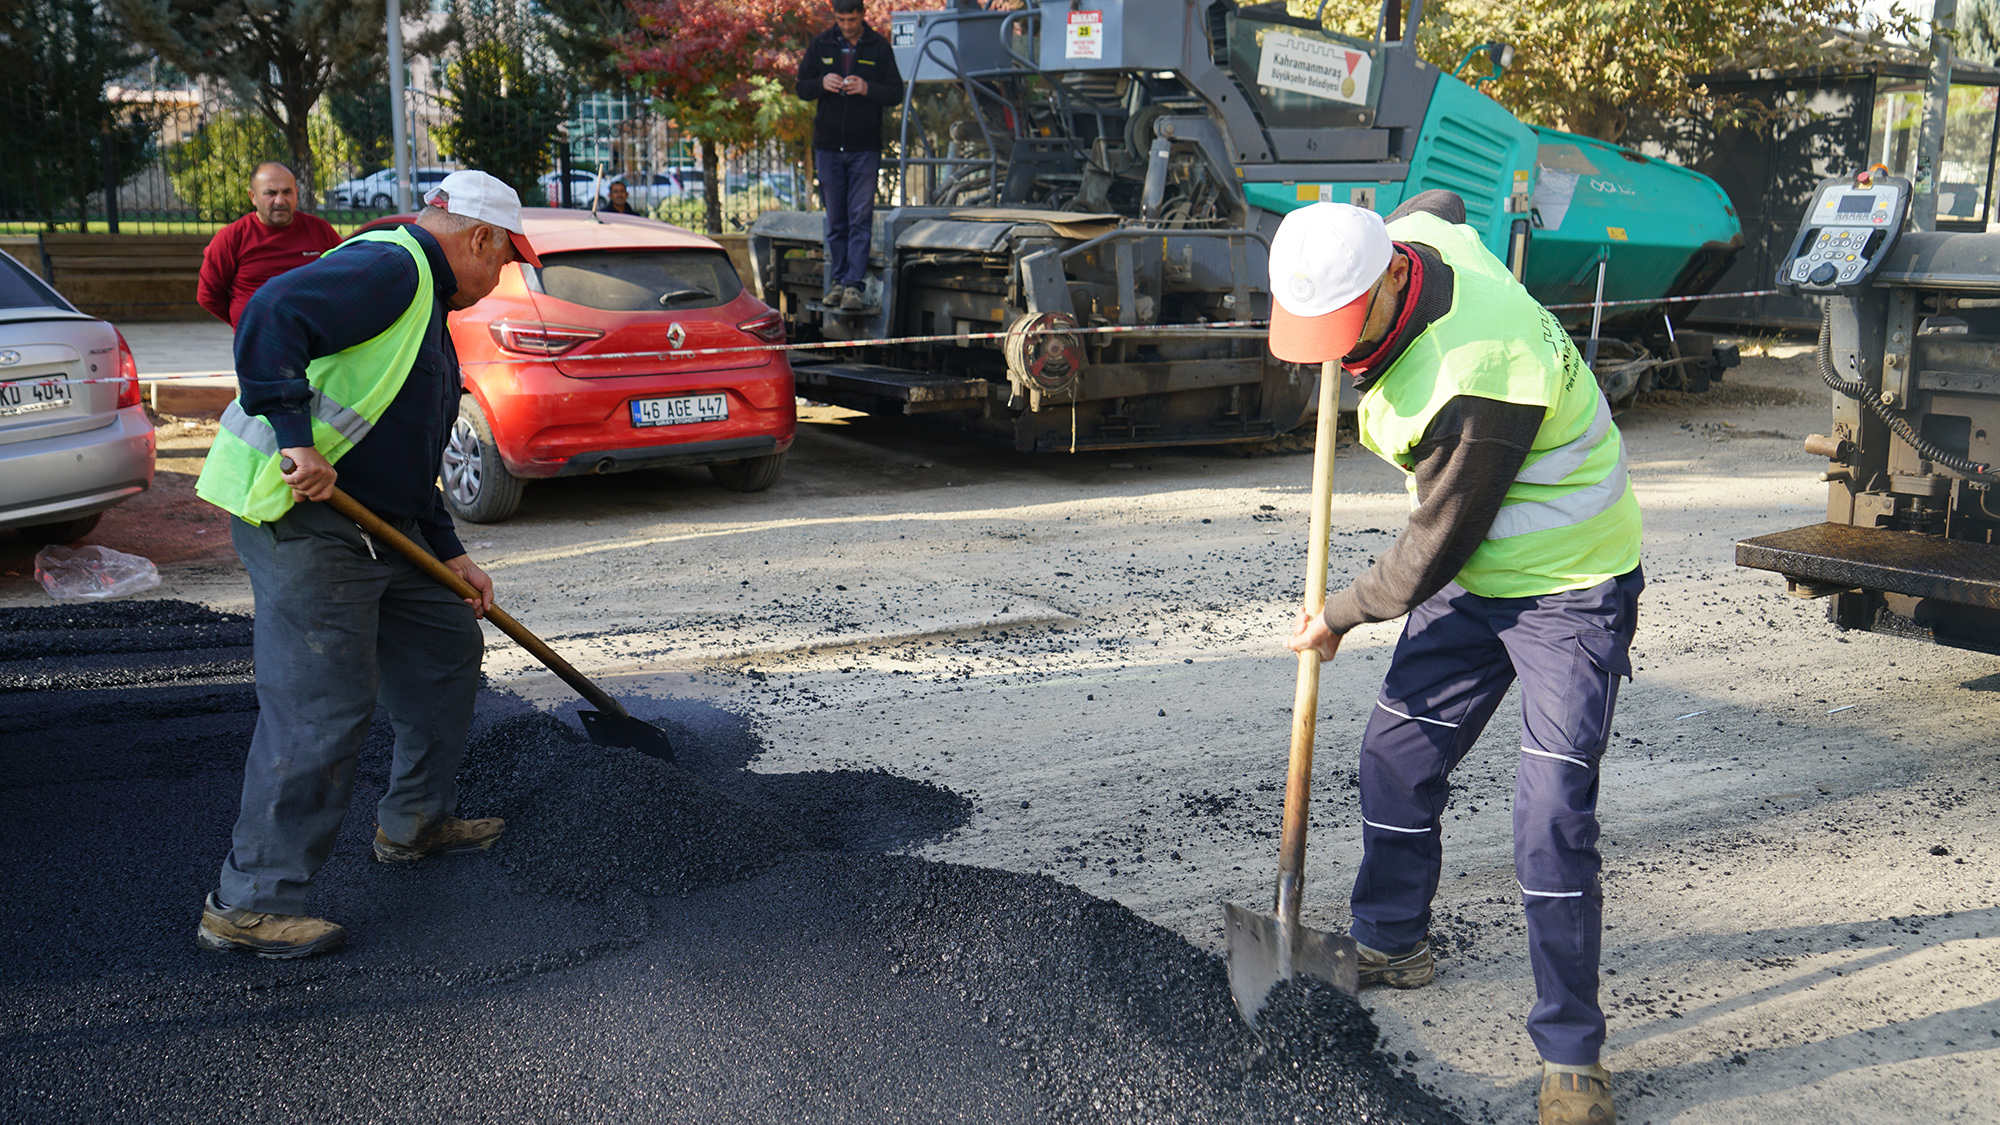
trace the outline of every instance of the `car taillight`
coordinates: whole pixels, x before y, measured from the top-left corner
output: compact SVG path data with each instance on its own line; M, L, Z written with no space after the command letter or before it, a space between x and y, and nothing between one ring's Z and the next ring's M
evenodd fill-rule
M122 334L114 329L118 345L118 377L121 381L116 406L121 409L141 404L141 390L135 356Z
M592 328L525 321L498 320L489 324L489 332L504 351L535 356L553 356L565 353L587 342L604 337L604 331Z
M777 311L771 310L759 316L738 324L739 329L757 339L771 343L783 343L785 336L785 329L782 317Z

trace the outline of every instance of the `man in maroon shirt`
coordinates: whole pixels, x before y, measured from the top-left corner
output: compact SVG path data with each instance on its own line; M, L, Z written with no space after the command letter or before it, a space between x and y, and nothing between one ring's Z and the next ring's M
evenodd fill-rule
M201 306L234 327L246 303L261 285L279 274L311 261L343 240L328 222L297 210L297 181L291 170L279 163L260 164L253 174L249 194L255 210L218 231L206 249L198 283L197 300Z

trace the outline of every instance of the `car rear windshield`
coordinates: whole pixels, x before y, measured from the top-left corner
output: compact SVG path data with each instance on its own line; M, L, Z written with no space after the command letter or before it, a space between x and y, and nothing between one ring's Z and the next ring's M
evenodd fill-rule
M706 250L650 250L588 251L546 256L540 274L541 290L551 297L600 310L624 312L715 307L733 301L742 291L741 281L725 252Z
M0 252L0 309L40 308L67 309L57 296L10 256Z

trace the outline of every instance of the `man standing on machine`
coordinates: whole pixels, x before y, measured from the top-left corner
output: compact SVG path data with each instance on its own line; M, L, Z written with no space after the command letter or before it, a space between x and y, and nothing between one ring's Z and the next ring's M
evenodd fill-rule
M882 111L902 102L905 87L888 40L866 25L862 0L830 0L835 24L811 40L800 62L796 86L798 97L817 102L813 136L814 154L825 217L825 249L828 261L824 305L842 312L863 312L873 305L864 282L872 236L872 212L882 145Z
M1361 394L1356 424L1362 444L1406 473L1414 510L1398 541L1317 616L1302 610L1289 647L1333 659L1346 632L1363 623L1408 617L1361 744L1359 777L1364 852L1351 898L1360 983L1418 988L1434 978L1428 929L1442 861L1440 833L1450 777L1517 678L1522 686L1522 737L1514 807L1515 869L1526 912L1537 998L1526 1025L1543 1063L1539 1102L1541 1125L1612 1125L1616 1116L1601 1052L1606 1022L1598 999L1602 909L1596 808L1599 774L1620 678L1628 677L1638 595L1640 515L1627 475L1623 443L1599 387L1561 326L1484 246L1456 194L1429 190L1405 202L1386 223L1374 212L1342 204L1318 203L1287 215L1273 240L1271 351L1288 362L1340 362Z

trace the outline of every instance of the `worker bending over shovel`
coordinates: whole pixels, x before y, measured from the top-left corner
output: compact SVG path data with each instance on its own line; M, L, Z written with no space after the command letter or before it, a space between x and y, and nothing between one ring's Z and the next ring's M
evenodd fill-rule
M1541 1125L1608 1125L1616 1120L1608 1074L1599 1063L1606 1023L1598 1000L1602 905L1596 810L1600 767L1620 679L1631 676L1629 652L1643 580L1639 566L1640 514L1627 475L1622 439L1598 386L1564 330L1485 247L1453 193L1431 190L1409 200L1388 219L1344 204L1318 203L1287 215L1273 240L1271 351L1300 364L1339 360L1360 394L1357 422L1361 443L1404 472L1414 508L1397 542L1316 616L1302 608L1290 648L1332 660L1345 633L1363 623L1408 616L1361 744L1359 777L1364 853L1351 896L1360 983L1419 988L1434 977L1428 929L1442 862L1440 827L1451 772L1471 748L1512 682L1521 680L1523 737L1514 804L1515 870L1523 898L1537 997L1526 1026L1543 1062L1539 1099Z
M388 713L395 735L390 777L378 809L373 856L394 864L489 848L504 830L499 818L456 818L456 776L473 713L484 644L476 618L493 607L491 582L463 549L435 481L462 390L445 314L486 297L511 261L539 263L524 239L516 191L483 172L459 171L432 190L414 225L360 234L315 261L270 281L248 301L234 337L240 397L227 411L196 488L201 497L231 513L232 539L251 582L255 603L254 648L259 715L246 762L241 808L217 890L207 897L196 935L201 946L278 958L308 957L342 944L344 928L304 912L309 882L328 857L352 796L356 759L378 703ZM329 505L337 481L354 499L430 550L479 597L463 600Z

